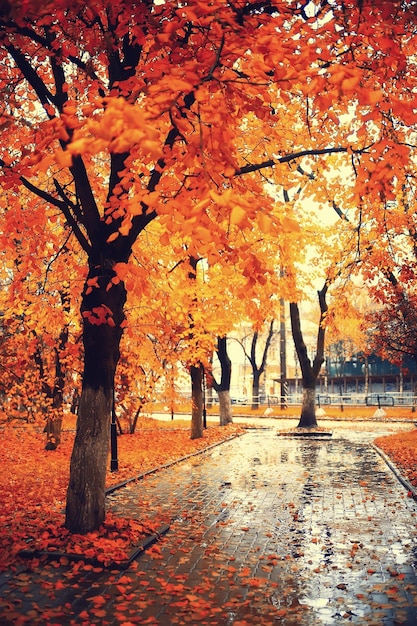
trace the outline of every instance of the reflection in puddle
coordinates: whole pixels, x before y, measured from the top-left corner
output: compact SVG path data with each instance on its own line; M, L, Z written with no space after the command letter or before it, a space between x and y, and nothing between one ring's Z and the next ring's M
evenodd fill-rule
M303 597L299 599L299 604L310 606L308 607L319 609L317 608L322 608L328 605L329 601L329 597L323 598L315 598Z
M339 438L332 441L294 441L263 433L251 433L225 446L216 458L194 466L189 474L180 468L171 470L172 480L158 483L160 489L166 489L163 504L171 499L173 489L189 487L180 506L181 516L191 529L171 535L176 544L167 546L167 568L171 567L171 579L177 585L178 575L183 576L186 589L198 588L202 598L211 602L216 593L217 610L223 610L221 621L215 616L210 624L273 624L291 626L334 626L341 623L359 626L403 624L417 626L417 504L403 493L383 463L367 443L358 442L353 445ZM146 575L160 577L161 565L152 563ZM270 610L276 612L276 621L267 621ZM145 554L141 561L141 568L148 561Z

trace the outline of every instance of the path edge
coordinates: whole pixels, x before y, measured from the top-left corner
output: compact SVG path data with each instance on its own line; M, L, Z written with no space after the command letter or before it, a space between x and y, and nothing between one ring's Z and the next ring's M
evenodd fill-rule
M417 500L417 490L402 474L400 470L388 456L376 444L372 443L370 445L374 450L384 461L389 468L394 474L397 479L408 491L410 496L415 500Z

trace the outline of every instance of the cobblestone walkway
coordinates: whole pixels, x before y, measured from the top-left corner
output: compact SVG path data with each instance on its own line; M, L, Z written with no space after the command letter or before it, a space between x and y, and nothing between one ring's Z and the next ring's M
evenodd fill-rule
M354 624L383 626L417 626L417 505L368 442L377 435L338 429L328 441L279 437L275 428L248 431L245 435L118 491L109 497L109 508L126 516L138 517L143 510L165 511L172 520L169 532L155 547L141 556L135 565L124 572L80 573L53 599L64 607L61 620L55 620L53 624L149 624L164 626L179 624L236 625L329 626L335 624ZM50 607L51 599L36 578L35 570L29 587L19 600L22 613L36 602ZM3 576L0 594L11 594L7 579ZM51 585L62 573L60 567L51 570ZM97 597L101 597L99 615L97 619Z

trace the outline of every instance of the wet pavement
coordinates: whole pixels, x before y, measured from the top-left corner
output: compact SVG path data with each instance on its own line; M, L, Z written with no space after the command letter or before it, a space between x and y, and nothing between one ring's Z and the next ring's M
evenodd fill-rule
M245 435L115 492L109 498L108 508L120 514L140 518L140 512L157 511L161 519L170 519L170 531L124 572L84 570L72 571L55 563L35 570L19 584L20 573L0 576L0 596L9 600L17 617L10 612L0 623L67 624L153 625L198 624L233 626L280 624L290 626L330 626L334 624L393 625L417 625L417 505L370 443L378 435L413 426L369 423L370 427L325 423L334 433L330 439L303 439L278 436L277 421L261 422L266 428L249 430Z

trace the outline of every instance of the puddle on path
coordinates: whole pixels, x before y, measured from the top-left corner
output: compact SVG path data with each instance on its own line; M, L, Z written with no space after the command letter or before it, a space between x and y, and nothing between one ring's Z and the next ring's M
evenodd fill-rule
M253 431L236 441L219 447L214 456L190 467L179 467L165 477L155 478L158 483L151 491L169 503L172 484L180 484L188 513L182 525L173 529L172 539L166 538L163 552L165 572L173 581L179 570L186 576L184 583L191 591L196 580L202 581L200 592L209 602L210 594L204 585L209 581L218 589L212 602L220 597L233 605L226 621L207 621L208 624L234 623L252 616L254 624L261 614L265 616L266 604L277 611L276 623L304 626L329 626L340 623L393 626L417 624L417 581L415 567L417 549L416 506L381 459L368 444L357 442L354 446L346 439L336 438L329 441L293 440L277 437L275 432ZM252 601L237 608L233 602L235 594ZM154 575L154 565L151 560L143 563L149 576ZM265 584L256 595L253 590L260 580ZM196 551L196 538L201 551Z

